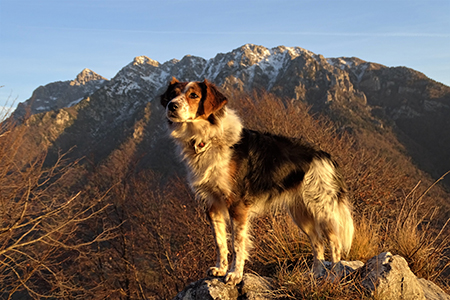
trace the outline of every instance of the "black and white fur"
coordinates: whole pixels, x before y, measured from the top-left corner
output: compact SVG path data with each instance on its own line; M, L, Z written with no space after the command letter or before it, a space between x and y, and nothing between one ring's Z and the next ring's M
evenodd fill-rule
M199 200L206 204L209 219L214 235L217 248L217 264L208 271L211 276L225 276L225 283L236 284L242 280L244 265L250 245L249 230L249 223L252 217L273 207L286 209L294 221L309 238L312 244L314 257L313 272L317 277L323 272L324 250L325 242L329 243L333 265L339 262L343 253L347 253L351 246L354 230L351 209L346 193L346 185L334 162L327 153L296 139L244 129L240 119L232 109L226 108L227 99L214 85L207 81L199 82L180 82L173 78L161 99L169 125L170 135L176 142L178 154L187 167L189 183ZM231 220L232 229L233 259L230 269L228 264L227 225Z

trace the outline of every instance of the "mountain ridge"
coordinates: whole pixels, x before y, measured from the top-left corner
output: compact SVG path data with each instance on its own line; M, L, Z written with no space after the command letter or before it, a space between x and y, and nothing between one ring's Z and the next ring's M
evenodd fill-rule
M108 136L108 132L117 131L121 134L110 134L118 140L107 146L114 149L136 130L135 125L146 110L160 114L161 109L154 99L161 95L172 76L184 81L193 81L207 79L227 90L250 92L254 90L265 90L284 99L304 102L311 106L313 112L327 115L341 127L357 129L367 127L380 131L390 128L395 131L411 156L423 169L437 178L450 167L446 154L450 152L450 138L445 136L445 131L450 129L450 125L446 117L450 111L450 88L431 79L419 72L405 67L388 67L354 57L326 58L303 48L279 46L270 49L262 46L247 44L226 53L219 53L209 60L188 54L180 60L174 59L161 63L146 56L138 56L125 66L109 81L98 75L89 76L89 70L83 71L90 81L76 80L86 83L103 81L78 98L48 106L48 112L38 106L42 102L37 101L40 89L50 90L51 84L37 89L29 100L19 106L14 116L23 116L24 107L32 102L31 114L50 114L46 117L32 116L33 124L37 124L46 118L46 126L58 123L60 136L51 138L52 142L58 140L54 147L67 150L80 143L76 139L86 133L85 139L98 139L100 135ZM68 120L75 117L83 130L72 128L72 121L67 121L67 129L61 120ZM157 118L152 117L152 130L161 131ZM80 149L80 155L87 155L86 150ZM58 118L62 113L65 117Z
M366 71L385 69L412 70L416 76L420 75L424 79L430 80L439 85L446 87L446 93L450 92L450 88L429 78L417 71L404 67L387 67L380 64L365 61L355 57L349 57L325 58L308 50L298 47L291 47L279 46L270 49L252 44L247 44L228 53L220 53L208 60L197 56L187 55L180 60L174 59L161 63L146 56L138 56L114 76L110 81L123 81L120 89L113 91L119 94L141 86L133 82L127 82L127 77L124 72L134 73L158 90L162 88L173 76L177 76L184 80L199 80L206 78L220 85L233 85L242 88L239 83L239 77L248 77L249 86L244 87L248 90L253 89L253 80L256 74L262 71L263 77L271 78L263 87L271 92L278 77L283 75L287 67L286 60L293 60L304 54L313 59L324 68L329 70L330 66L350 73L352 84L359 87ZM70 85L81 85L93 80L109 80L88 69L85 69L77 75L75 80L70 81ZM377 79L372 79L376 82L363 82L363 86L373 90L379 90ZM443 104L428 103L428 107L441 106ZM234 84L230 79L226 80L229 75L233 73ZM23 104L29 103L34 97L29 98ZM55 109L63 108L65 106L59 106ZM41 108L37 113L44 112ZM97 90L101 87L97 85ZM190 73L189 68L193 69Z
M50 83L44 86L41 86L34 90L31 97L22 103L19 103L17 109L12 114L15 119L22 119L30 115L46 112L76 105L82 100L96 91L106 84L108 80L89 69L85 68L76 76L74 80L60 81Z

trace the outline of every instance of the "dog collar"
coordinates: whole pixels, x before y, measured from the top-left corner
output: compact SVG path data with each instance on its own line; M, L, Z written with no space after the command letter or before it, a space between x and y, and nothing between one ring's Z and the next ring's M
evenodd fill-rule
M196 154L198 154L205 151L208 147L210 143L206 143L202 141L198 142L194 140L191 141L191 146L192 146Z

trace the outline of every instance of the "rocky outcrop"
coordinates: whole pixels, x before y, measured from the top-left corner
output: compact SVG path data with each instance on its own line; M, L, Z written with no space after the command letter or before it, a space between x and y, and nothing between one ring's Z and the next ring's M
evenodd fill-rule
M231 300L235 299L260 300L267 300L272 299L271 294L272 286L271 288L270 279L257 276L253 274L245 274L241 283L237 286L226 284L220 279L216 278L208 278L202 279L189 285L173 299L175 300Z
M422 168L437 178L450 168L450 164L445 162L450 151L450 135L446 134L450 129L450 123L447 118L450 113L450 88L438 82L432 80L421 73L406 67L388 67L378 64L363 61L357 58L338 58L329 60L333 65L347 72L354 87L365 95L367 102L367 108L373 117L385 125L391 125L398 132L402 143L408 148L409 153Z
M393 255L389 252L385 252L368 260L366 264L359 261L348 262L342 261L336 269L344 271L345 278L358 278L360 287L365 290L365 294L373 295L378 299L401 300L450 300L450 296L435 284L422 278L418 278L411 272L405 259L398 255ZM203 299L226 300L258 300L275 299L275 292L270 278L264 278L251 274L245 274L242 283L236 286L225 284L221 279L215 278L205 278L193 283L188 286L173 299L175 300L198 300ZM326 262L326 267L330 270L331 264ZM324 276L325 280L336 277Z
M409 268L405 259L398 255L393 255L389 252L385 252L368 260L366 264L359 270L362 281L362 286L368 290L371 294L375 294L381 299L415 299L419 300L423 299L432 300L443 299L450 300L450 296L445 293L438 286L431 282L422 278L417 278Z
M363 286L372 292L376 292L381 298L392 299L425 299L423 289L418 282L416 276L411 272L405 259L397 255L395 256L388 252L379 255L369 260L362 269L361 275L363 279L362 284Z

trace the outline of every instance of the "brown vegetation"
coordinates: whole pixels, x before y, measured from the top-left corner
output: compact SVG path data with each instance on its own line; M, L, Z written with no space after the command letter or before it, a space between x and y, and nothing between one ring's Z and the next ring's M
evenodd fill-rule
M61 299L171 299L189 283L203 277L208 267L214 264L214 242L202 208L196 203L182 176L174 175L168 179L148 170L139 170L138 141L131 139L125 143L100 165L67 163L62 159L48 169L43 167L45 152L37 158L28 162L19 150L23 147L24 127L15 128L10 124L4 123L0 141L0 290L1 297L22 296L37 298L51 297ZM445 223L450 208L442 205L444 192L438 187L426 190L431 183L424 174L420 173L402 153L401 147L391 142L389 132L381 133L364 130L350 133L318 115L312 116L304 104L281 100L264 93L250 95L235 93L231 104L244 119L246 126L254 129L303 138L329 152L337 159L346 177L355 210L356 234L348 259L366 260L379 253L387 250L405 257L416 274L442 284L449 281L444 272L448 269L448 233ZM309 241L285 215L278 213L258 218L253 229L254 247L247 269L275 279L279 288L275 293L282 298L321 299L366 299L356 282L321 282L313 280L308 274L312 257Z
M103 204L104 196L97 194L88 194L82 190L74 190L70 188L79 178L76 173L77 163L66 164L61 157L51 168L42 168L45 155L44 149L39 157L27 161L20 150L24 145L23 137L26 129L22 127L16 128L10 122L3 122L0 137L0 292L1 298L24 297L40 298L51 297L63 298L69 295L75 295L86 292L86 288L80 284L80 278L75 266L79 264L84 265L87 257L91 255L91 246L111 238L114 228L97 227L95 231L90 230L91 222L98 217L108 205Z

